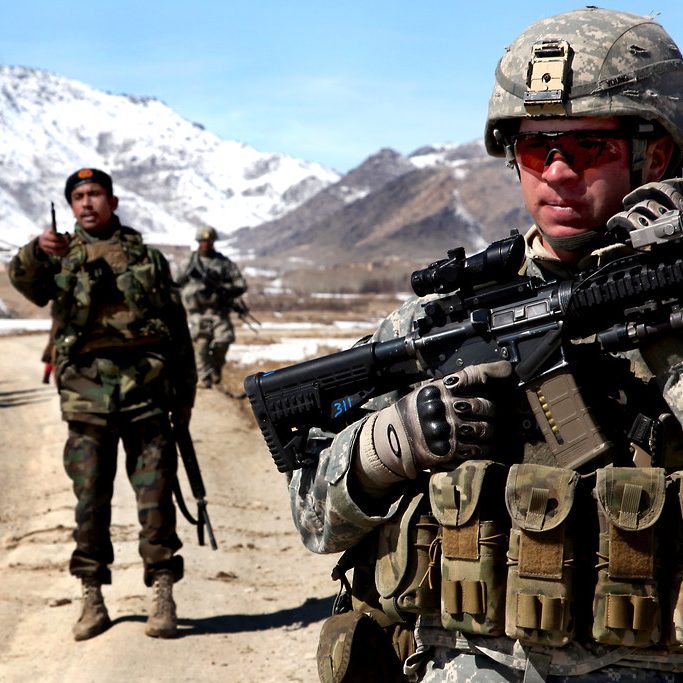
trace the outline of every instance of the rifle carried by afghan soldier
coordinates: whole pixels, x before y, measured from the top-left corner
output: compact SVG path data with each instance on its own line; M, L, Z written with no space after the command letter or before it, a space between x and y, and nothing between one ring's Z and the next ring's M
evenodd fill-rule
M204 528L206 528L212 550L217 550L217 545L208 513L206 499L206 493L193 442L191 436L188 424L177 421L173 421L173 432L177 448L182 460L192 492L197 504L197 513L196 518L191 515L185 503L177 477L174 489L176 501L184 517L193 525L197 526L198 545L204 546Z
M238 297L233 301L232 309L238 316L250 329L256 333L258 333L258 331L254 325L261 326L262 323L252 315L248 306L242 297Z
M629 254L578 275L575 279L547 281L519 274L525 251L524 237L515 233L467 259L462 248L448 252L448 257L412 274L412 285L416 295L440 294L422 305L423 313L408 336L387 341L361 344L350 349L266 373L258 373L245 377L244 386L255 416L276 465L283 472L314 464L304 450L310 429L316 427L335 432L366 414L363 405L372 397L407 388L426 379L441 378L471 365L507 359L512 364L518 387L528 401L526 424L540 431L561 467L576 468L610 451L612 447L594 416L599 406L587 406L575 377L582 366L578 355L582 340L593 338L592 347L599 354L636 348L647 340L683 329L681 294L683 290L683 218L680 211L669 211L648 227L635 230L621 240L634 249Z

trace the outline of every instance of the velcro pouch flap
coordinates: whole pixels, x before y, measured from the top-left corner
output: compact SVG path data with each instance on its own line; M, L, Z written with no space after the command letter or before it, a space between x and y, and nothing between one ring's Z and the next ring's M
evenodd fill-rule
M505 495L507 508L514 525L523 530L534 532L546 531L556 528L565 521L571 510L579 477L578 473L573 470L534 464L516 464L511 466L508 476Z
M612 525L625 531L638 531L649 528L659 519L665 503L666 481L664 468L618 467L597 469L596 494L599 507Z
M489 467L501 467L500 463L488 460L470 460L463 463L453 470L446 472L436 472L430 478L430 486L429 495L433 515L443 527L455 527L462 526L468 523L477 509L479 501L484 485L485 476Z

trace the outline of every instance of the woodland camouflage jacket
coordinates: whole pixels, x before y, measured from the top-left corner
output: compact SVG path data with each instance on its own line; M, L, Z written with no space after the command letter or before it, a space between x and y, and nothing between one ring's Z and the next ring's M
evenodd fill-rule
M115 215L105 237L99 238L89 234L78 225L70 239L69 251L62 259L48 257L38 249L36 239L23 246L11 261L9 271L11 282L29 300L41 307L52 301L51 313L56 322L54 342L56 346L58 382L61 374L68 365L80 365L94 357L116 357L120 364L133 366L147 354L153 353L162 365L172 364L173 373L164 373L173 378L174 401L181 405L193 405L196 380L194 356L184 311L177 287L172 280L167 261L157 249L145 245L140 234L131 228L122 226ZM133 383L145 382L144 374Z

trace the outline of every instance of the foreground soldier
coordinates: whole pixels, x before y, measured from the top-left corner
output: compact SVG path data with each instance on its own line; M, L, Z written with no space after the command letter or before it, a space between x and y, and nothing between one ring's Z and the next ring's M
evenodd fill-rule
M187 311L192 338L195 346L196 362L201 388L210 388L221 383L222 371L229 346L236 338L230 315L235 305L235 299L247 291L247 284L238 267L232 260L215 250L216 231L212 228L200 228L195 236L199 246L182 269L178 281L182 288L182 299Z
M515 681L675 681L683 670L683 601L680 596L681 548L678 473L683 469L680 427L683 411L680 377L683 361L679 339L666 339L645 348L637 364L597 354L589 343L580 345L582 387L598 400L614 448L575 471L559 466L543 439L519 444L504 423L515 403L508 362L475 366L400 395L371 400L373 413L336 434L308 439L313 464L294 471L289 483L294 520L306 546L317 553L345 551L338 574L353 566L353 612L331 617L323 627L317 660L322 680ZM527 234L526 272L545 279L568 276L626 250L606 239L606 223L622 229L647 224L663 212L682 207L683 180L661 181L679 175L683 137L683 59L667 32L647 18L589 7L534 23L506 51L498 67L485 133L486 149L516 167L525 204L536 224ZM406 335L422 310L419 302L410 302L387 318L372 339L385 340ZM390 635L387 647L362 613L370 614ZM629 431L646 423L651 438L636 439ZM675 492L673 505L664 507L665 489Z
M140 526L139 551L144 563L144 583L153 590L152 603L145 631L150 637L174 637L176 630L176 615L171 586L183 576L183 558L176 553L182 545L176 533L176 516L172 495L178 465L168 413L177 421L189 423L196 385L196 371L185 315L163 254L144 244L140 233L122 225L114 213L118 204L109 174L88 168L77 171L66 180L65 195L76 219L74 234L59 234L49 229L20 249L10 264L10 278L15 287L39 307L53 301L56 378L63 419L68 422L69 432L64 452L64 463L77 497L75 543L69 569L83 584L83 610L73 630L76 641L92 638L111 625L100 587L111 582L110 565L114 558L110 535L111 507L119 438L126 452L126 471L135 492Z

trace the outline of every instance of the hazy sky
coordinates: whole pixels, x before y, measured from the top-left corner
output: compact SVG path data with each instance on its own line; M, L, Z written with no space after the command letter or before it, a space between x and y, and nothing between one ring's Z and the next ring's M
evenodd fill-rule
M0 9L0 64L39 67L112 93L159 97L179 114L226 139L239 140L265 152L286 153L345 172L382 147L391 147L406 154L425 144L440 142L466 142L481 136L495 68L503 49L528 23L547 15L584 6L578 2L419 0L212 0L119 0L115 2L67 3L51 0L5 0ZM679 0L602 1L601 6L642 14L660 13L657 19L683 48L683 2Z

